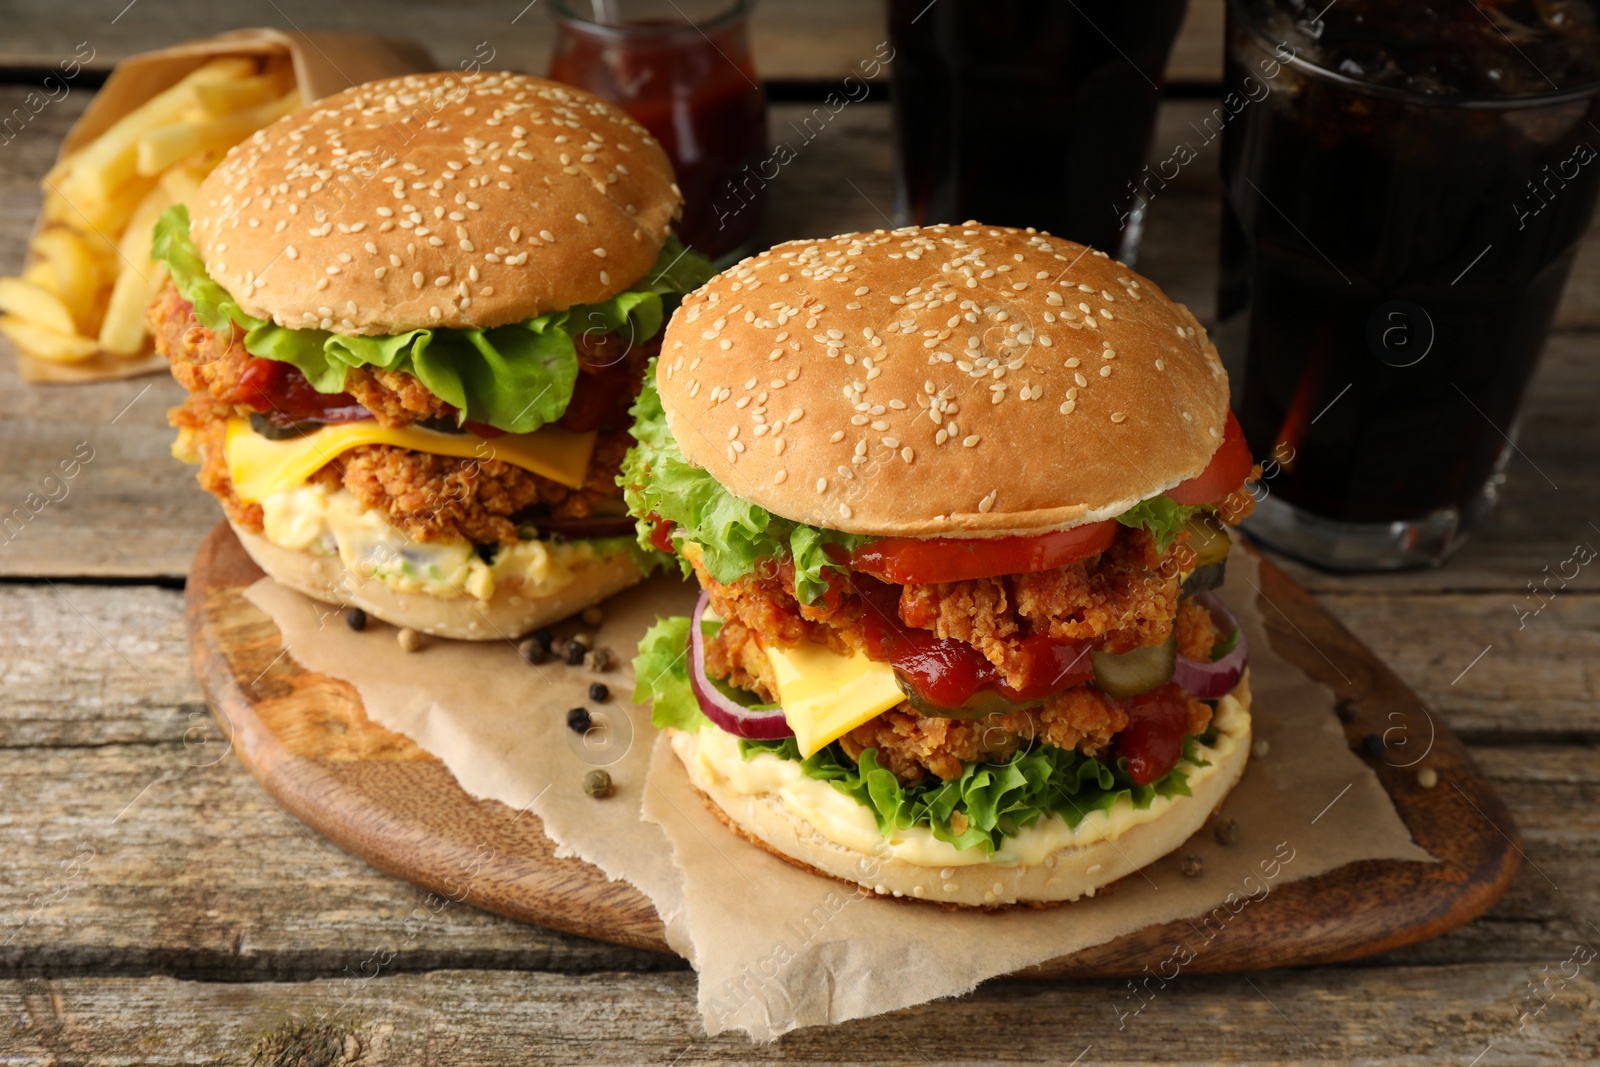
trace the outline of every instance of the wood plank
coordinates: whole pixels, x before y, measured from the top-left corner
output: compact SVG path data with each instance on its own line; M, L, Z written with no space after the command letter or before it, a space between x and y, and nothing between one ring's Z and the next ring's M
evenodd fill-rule
M1552 980L1548 1004L1519 1030L1517 1017L1527 981L1539 979L1542 961L1475 966L1294 971L1225 978L1181 974L1157 992L1140 1014L1118 1021L1128 990L1105 983L991 983L967 998L930 1004L836 1027L801 1030L768 1045L752 1045L738 1033L706 1038L697 1019L692 974L567 976L487 971L280 984L214 984L102 978L11 982L0 994L12 1063L40 1066L64 1062L148 1065L210 1062L411 1064L560 1063L609 1064L726 1062L863 1065L911 1062L979 1064L1065 1063L1075 1055L1093 1063L1249 1063L1253 1064L1578 1063L1600 1057L1600 1001L1587 971L1565 987ZM1554 975L1571 946L1549 962Z
M409 4L402 20L375 0L333 6L283 0L230 6L227 16L215 6L190 1L160 5L148 13L131 10L115 22L115 31L93 35L94 69L104 70L127 55L239 25L297 26L306 30L370 30L374 27L424 40L445 66L474 55L480 41L488 41L497 51L495 62L510 69L544 72L554 36L548 14L536 7L523 13L517 4ZM824 81L842 78L886 36L885 0L805 2L770 0L757 7L753 27L756 64L763 78ZM1221 81L1224 0L1192 0L1168 62L1167 81L1191 84ZM32 6L19 13L0 49L0 66L40 68L73 54L84 35L52 15L48 6Z
M1187 12L1168 60L1167 79L1169 83L1209 84L1220 83L1223 75L1223 58L1226 0L1189 0Z
M66 748L0 748L0 771L8 785L0 832L8 857L0 894L0 976L162 973L211 980L328 977L356 971L374 950L392 955L384 970L412 972L442 967L495 967L568 972L669 969L683 966L676 958L583 939L455 904L439 909L422 891L334 848L280 812L230 756L211 766L199 765L216 754L183 742L194 707L166 709L167 737L160 744L103 744ZM1484 765L1524 834L1528 860L1509 893L1481 919L1447 935L1361 964L1374 970L1397 961L1448 964L1544 958L1584 936L1585 917L1600 914L1600 787L1593 751L1576 748L1475 749L1474 758ZM61 866L89 856L80 873Z
M107 23L89 27L62 16L60 9L50 4L13 5L7 12L7 32L0 46L0 67L45 68L71 57L85 37L96 51L89 66L103 70L130 55L243 26L262 26L309 31L375 32L411 37L425 44L445 70L494 49L486 65L543 75L547 69L555 32L548 4L486 0L436 0L396 5L378 0L354 0L333 4L304 0L236 0L225 5L194 0L167 0L161 3L134 3L113 20L117 6L108 8ZM780 0L757 5L752 23L752 42L758 74L768 79L835 80L850 72L887 35L883 0Z
M51 748L98 744L161 744L181 737L183 717L204 702L190 671L180 593L160 588L37 583L0 586L0 748ZM1551 743L1599 731L1600 596L1575 595L1557 600L1519 635L1504 593L1442 596L1326 595L1321 600L1344 624L1383 656L1391 666L1450 727L1481 745L1542 738ZM1503 639L1458 682L1451 684L1483 646Z

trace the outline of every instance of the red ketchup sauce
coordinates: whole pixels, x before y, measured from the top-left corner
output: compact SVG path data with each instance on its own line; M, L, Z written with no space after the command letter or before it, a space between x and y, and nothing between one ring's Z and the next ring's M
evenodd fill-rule
M1091 679L1093 672L1088 643L1041 636L1023 638L1022 649L1029 684L1019 690L1007 685L1000 671L974 647L962 641L940 638L931 631L905 626L898 614L900 588L858 573L852 578L864 601L863 622L868 658L890 663L904 683L931 706L956 710L986 689L1015 704L1037 701Z
M1170 683L1122 701L1129 718L1129 725L1115 737L1118 753L1127 759L1129 775L1136 784L1150 784L1170 772L1182 756L1183 741L1188 731L1187 697L1177 685Z
M372 417L370 412L346 393L327 394L316 391L299 369L289 363L266 358L250 358L228 399L264 414L273 425L286 426L296 422L311 420L328 423L349 422Z
M585 330L574 337L580 368L571 399L558 424L571 432L608 432L626 429L633 424L629 411L639 390L644 360L627 358L634 345L622 332L599 334ZM645 359L659 350L660 333L654 337L637 345Z

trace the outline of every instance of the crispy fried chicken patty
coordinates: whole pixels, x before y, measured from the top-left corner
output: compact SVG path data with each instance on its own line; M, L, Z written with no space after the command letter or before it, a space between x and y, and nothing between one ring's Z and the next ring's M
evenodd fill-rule
M247 402L252 393L245 374L258 359L244 350L242 328L219 334L205 327L194 317L192 304L183 298L174 284L169 282L145 314L159 352L168 358L175 378L192 394L204 394L241 416L255 410ZM346 392L386 427L402 427L424 419L454 415L453 407L432 394L411 374L351 367L346 374Z
M585 415L602 425L583 487L573 489L497 459L456 458L384 445L365 445L344 452L312 475L311 483L350 491L365 508L381 509L390 523L422 542L464 539L476 543L516 543L518 518L587 518L621 497L615 480L632 439L625 428L616 428L616 406L625 407L631 392L622 388L601 390L601 403L591 400ZM175 377L192 393L184 404L169 411L169 422L186 432L188 459L200 463L199 483L221 501L229 519L251 532L263 532L262 506L237 497L223 456L227 419L258 412L247 402L256 395L245 377L258 358L243 350L241 330L229 336L210 331L195 321L191 306L170 283L146 313L159 351L170 360ZM455 417L455 409L431 394L411 374L353 368L347 372L346 391L384 426L401 427L431 417ZM649 355L639 347L619 355L609 351L604 339L582 345L579 368L585 375L641 378Z
M1171 635L1178 606L1180 558L1187 549L1180 538L1161 554L1152 536L1141 529L1121 528L1107 552L1053 570L949 583L901 586L898 613L903 624L973 645L1004 673L1007 684L1021 690L1036 683L1030 672L1049 667L1024 653L1023 639L1037 634L1092 642L1096 649L1116 653L1163 643ZM718 583L696 562L698 575L720 617L738 622L783 648L809 641L825 643L841 654L866 649L861 621L862 601L841 576L831 577L828 597L809 606L795 598L792 565L761 568L729 584Z
M1040 634L1090 642L1095 649L1116 653L1163 643L1176 631L1179 650L1194 659L1207 660L1220 635L1205 608L1179 598L1180 574L1192 556L1181 538L1162 553L1147 531L1122 527L1106 552L1053 570L994 578L899 587L898 608L901 623L974 646L1002 672L1008 685L1023 691L1036 685L1035 670L1054 669L1023 653L1023 639ZM1051 696L1038 705L969 719L918 714L907 702L848 732L839 742L852 759L868 748L877 749L879 762L905 782L931 774L946 780L960 776L964 761L1005 758L1021 744L1039 741L1091 755L1101 754L1129 721L1124 702L1086 683ZM691 557L714 610L724 619L718 635L707 643L707 669L711 675L775 701L778 687L764 646L793 647L805 642L823 643L842 654L866 650L861 614L868 608L844 576L831 577L827 597L807 606L795 597L792 564L768 564L727 585L714 580L696 557ZM1190 734L1203 732L1210 720L1211 706L1192 698L1187 703Z

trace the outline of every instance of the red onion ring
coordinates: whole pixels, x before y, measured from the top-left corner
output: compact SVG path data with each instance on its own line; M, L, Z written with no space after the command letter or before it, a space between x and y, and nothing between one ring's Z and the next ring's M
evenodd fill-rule
M1191 598L1207 609L1214 619L1239 630L1239 640L1235 648L1220 660L1204 663L1179 655L1175 666L1173 680L1181 689L1197 699L1215 699L1226 695L1236 688L1243 674L1248 656L1248 643L1238 621L1213 593L1205 593Z
M705 643L702 631L702 619L709 603L709 593L702 592L693 612L689 632L689 679L691 687L705 716L726 732L745 739L771 740L794 736L781 708L757 711L744 707L721 692L709 679L706 673Z

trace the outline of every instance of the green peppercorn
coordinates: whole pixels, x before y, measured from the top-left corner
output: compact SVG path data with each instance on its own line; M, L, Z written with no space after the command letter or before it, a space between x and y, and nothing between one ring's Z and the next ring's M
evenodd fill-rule
M587 773L583 781L583 787L586 794L595 798L603 798L611 794L612 788L612 783L609 773L602 769L596 769Z

